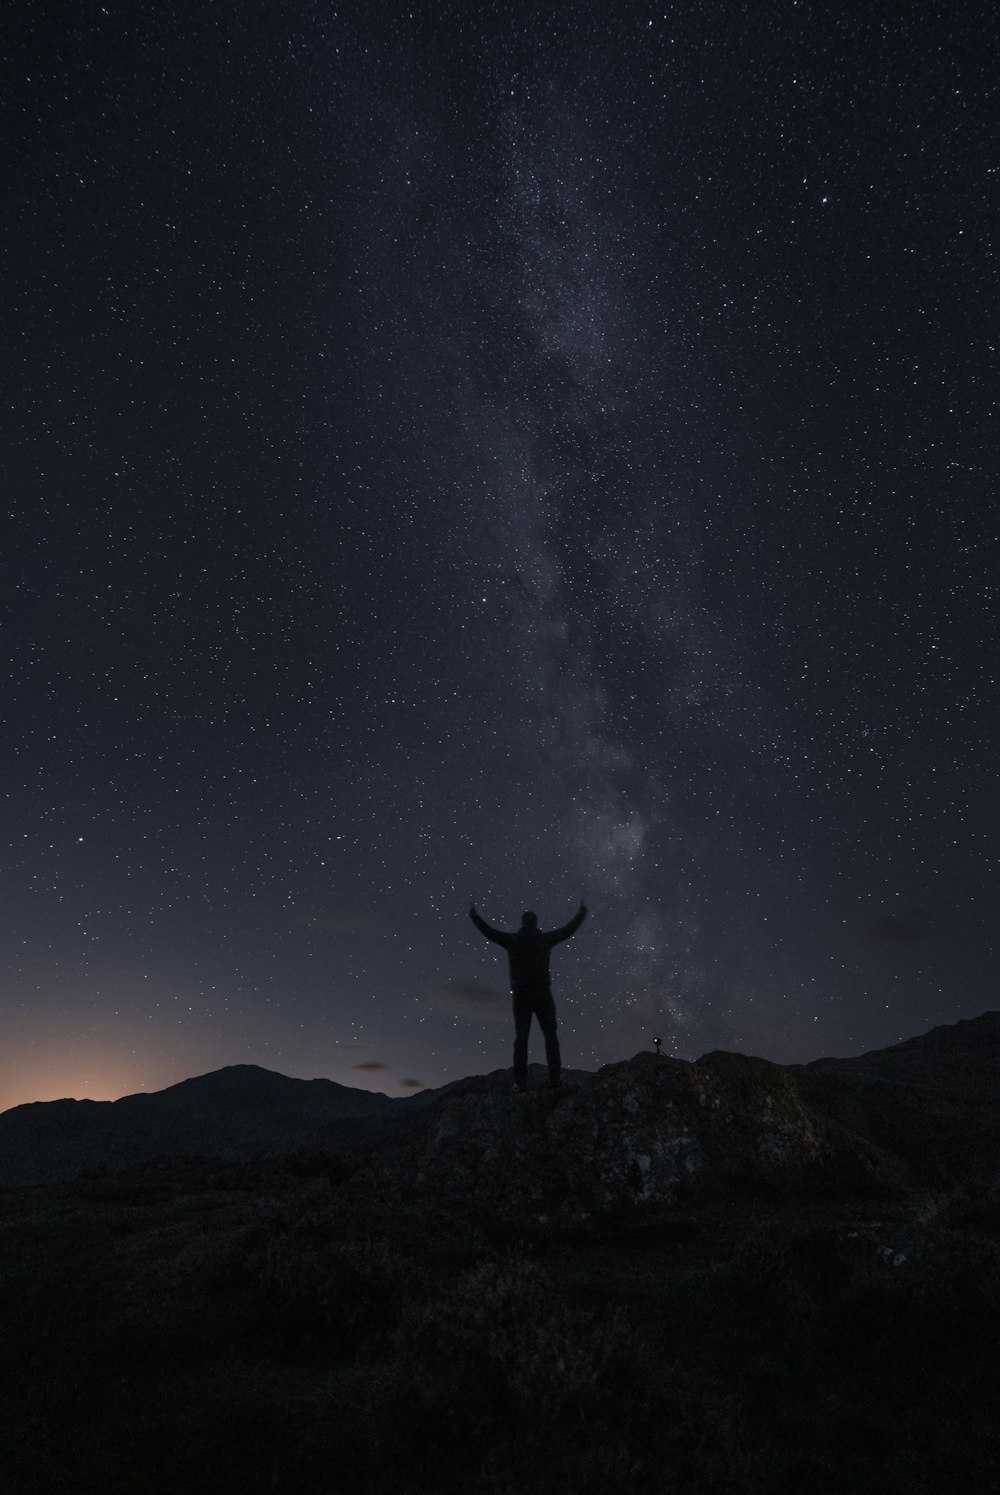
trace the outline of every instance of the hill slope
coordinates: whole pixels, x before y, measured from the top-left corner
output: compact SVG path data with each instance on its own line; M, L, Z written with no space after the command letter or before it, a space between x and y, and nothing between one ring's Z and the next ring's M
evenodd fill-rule
M362 1123L392 1114L394 1103L388 1097L337 1084L327 1079L297 1080L251 1065L238 1065L183 1081L160 1092L127 1096L113 1102L66 1100L22 1105L0 1114L0 1188L51 1181L96 1168L129 1166L163 1154L215 1156L225 1158L247 1157L313 1139L340 1122Z

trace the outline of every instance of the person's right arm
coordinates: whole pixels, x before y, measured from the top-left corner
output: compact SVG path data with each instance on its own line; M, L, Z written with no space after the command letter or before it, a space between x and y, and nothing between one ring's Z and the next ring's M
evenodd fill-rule
M470 905L469 916L476 927L484 936L502 945L506 945L508 937L505 933L489 925L476 911L474 905Z

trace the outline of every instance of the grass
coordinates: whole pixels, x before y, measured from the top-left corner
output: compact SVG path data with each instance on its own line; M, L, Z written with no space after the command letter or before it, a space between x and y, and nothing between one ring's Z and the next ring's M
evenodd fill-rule
M454 1214L380 1212L340 1202L339 1184L351 1167L320 1154L260 1165L173 1160L120 1174L0 1194L0 1485L8 1495L56 1495L60 1490L176 1494L367 1490L372 1495L553 1495L559 1491L763 1495L806 1488L818 1495L921 1495L993 1489L1000 1445L994 1410L1000 1390L1000 1204L991 1190L902 1199L705 1197L564 1231L491 1234Z

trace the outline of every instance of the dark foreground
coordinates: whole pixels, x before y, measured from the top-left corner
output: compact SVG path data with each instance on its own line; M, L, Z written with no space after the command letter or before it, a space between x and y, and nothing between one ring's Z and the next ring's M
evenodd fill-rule
M8 1495L101 1491L102 1495L352 1491L407 1495L713 1492L911 1495L993 1491L1000 1462L1000 1197L984 1189L893 1199L695 1196L569 1232L492 1235L457 1216L381 1216L370 1207L338 1205L338 1184L351 1165L312 1151L276 1163L234 1164L174 1160L116 1174L0 1194L0 1488Z

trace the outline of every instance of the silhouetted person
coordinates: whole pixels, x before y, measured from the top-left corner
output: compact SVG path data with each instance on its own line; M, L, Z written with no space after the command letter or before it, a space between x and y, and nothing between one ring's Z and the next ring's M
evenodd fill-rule
M529 910L523 914L520 928L511 934L491 927L470 904L469 916L481 933L507 949L515 1026L514 1059L514 1079L518 1091L527 1090L527 1058L529 1033L532 1016L536 1017L544 1035L550 1082L554 1088L560 1083L561 1059L557 1033L557 1022L550 982L550 951L554 945L574 934L586 916L587 910L582 900L578 912L567 924L556 930L545 932L538 928L537 915Z

